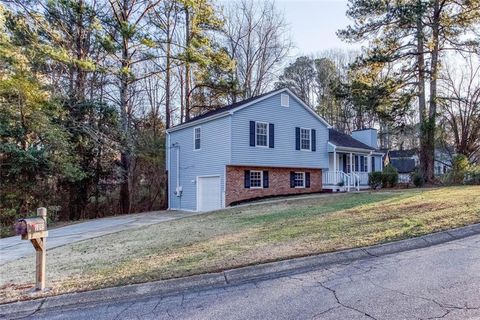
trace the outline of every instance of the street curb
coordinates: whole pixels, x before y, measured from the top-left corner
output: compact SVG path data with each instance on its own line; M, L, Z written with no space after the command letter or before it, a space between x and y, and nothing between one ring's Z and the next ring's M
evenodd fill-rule
M75 293L71 293L25 301L4 304L0 304L0 318L14 317L14 318L30 316L41 310L48 309L60 309L76 308L93 303L108 303L115 300L124 300L132 298L140 298L158 295L171 295L189 291L195 291L240 284L253 280L257 281L280 277L289 274L296 274L321 268L328 265L369 258L374 258L390 254L427 247L470 236L480 234L480 223L464 227L457 228L399 241L371 246L285 260L227 270L220 272L197 275L174 279L122 286Z

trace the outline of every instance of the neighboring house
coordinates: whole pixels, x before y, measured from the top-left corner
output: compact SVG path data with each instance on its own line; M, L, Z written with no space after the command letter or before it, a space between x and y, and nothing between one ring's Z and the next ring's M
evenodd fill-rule
M399 182L402 183L409 183L411 180L411 174L415 169L417 165L416 164L415 159L409 158L393 158L395 159L391 159L391 164L397 169L399 176Z
M335 141L331 139L330 125L288 89L281 89L236 103L204 114L167 130L167 157L169 209L204 211L219 209L245 200L270 196L319 192L323 190L322 178L326 176L325 172L329 171L329 159L335 155L339 156L338 167L334 171L342 170L344 152L352 157L348 168L352 168L352 175L363 162L364 170L371 170L368 160L375 148L367 149L362 143L362 148L352 149L341 145L333 149ZM367 155L367 160L354 156Z
M404 183L408 183L411 179L411 175L420 164L419 155L419 150L415 149L411 149L407 150L392 150L388 151L387 157L388 157L387 163L391 163L395 167L399 173L399 181ZM434 164L434 174L437 176L443 175L449 171L451 167L452 153L448 152L448 151L437 148L434 154L435 159Z

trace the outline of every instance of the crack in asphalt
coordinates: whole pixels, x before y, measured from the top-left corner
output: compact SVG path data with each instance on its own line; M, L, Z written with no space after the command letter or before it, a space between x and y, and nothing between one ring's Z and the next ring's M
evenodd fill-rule
M335 309L339 308L339 306L335 306L335 307L328 308L328 309L316 314L311 318L314 319L315 319L322 315L323 315Z
M46 301L48 299L44 298L46 299L43 299L37 308L32 312L24 316L19 317L15 318L12 319L23 319L28 318L32 316L38 312L39 312L42 307Z
M368 317L369 318L376 320L377 320L376 318L369 314L365 312L348 305L345 304L340 301L337 295L336 290L326 286L321 282L319 282L319 285L332 293L337 303L342 306L348 309L355 311Z

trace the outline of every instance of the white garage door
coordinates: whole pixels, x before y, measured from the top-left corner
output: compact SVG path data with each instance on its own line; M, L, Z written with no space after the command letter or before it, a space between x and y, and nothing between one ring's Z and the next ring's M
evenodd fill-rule
M220 180L220 176L215 176L211 177L198 177L197 196L197 211L209 211L219 209L221 208L221 199Z

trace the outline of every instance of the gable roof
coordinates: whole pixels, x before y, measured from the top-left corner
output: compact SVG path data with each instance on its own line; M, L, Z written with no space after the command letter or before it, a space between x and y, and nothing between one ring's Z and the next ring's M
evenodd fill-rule
M398 173L410 173L414 171L415 169L415 161L414 159L406 158L401 158L399 159L391 159L391 164L397 169Z
M192 118L187 121L186 121L182 124L185 124L202 119L207 118L220 113L227 111L229 111L242 106L251 102L278 91L279 90L275 90L260 95L258 96L252 97L241 101L212 110L205 113Z
M347 134L345 134L334 129L330 128L329 131L329 142L334 145L338 147L342 147L353 148L362 149L375 150L375 148L373 148L359 141Z
M201 115L195 117L183 123L173 127L167 130L167 132L173 131L191 126L214 118L219 117L225 116L249 106L255 103L263 100L270 97L282 92L286 92L290 94L296 101L320 121L329 128L331 127L325 120L313 111L313 109L304 102L289 89L287 88L281 88L253 97L207 112Z

